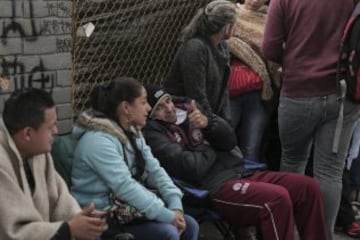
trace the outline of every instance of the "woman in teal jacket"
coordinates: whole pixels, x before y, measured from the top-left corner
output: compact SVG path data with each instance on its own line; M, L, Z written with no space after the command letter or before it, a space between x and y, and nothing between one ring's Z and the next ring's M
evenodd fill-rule
M198 233L198 226L195 220L183 214L181 199L182 193L173 183L165 171L160 166L157 159L153 157L150 149L146 144L139 128L144 126L149 112L151 108L147 102L147 96L144 87L137 81L131 78L121 78L108 84L96 87L90 97L91 109L83 113L78 117L74 131L75 137L79 140L74 155L74 163L72 173L72 193L82 206L94 201L97 208L107 210L112 204L109 197L110 194L136 208L148 220L140 222L133 222L120 226L126 231L134 235L137 240L146 239L163 240L196 240ZM120 227L111 223L109 231L113 232Z

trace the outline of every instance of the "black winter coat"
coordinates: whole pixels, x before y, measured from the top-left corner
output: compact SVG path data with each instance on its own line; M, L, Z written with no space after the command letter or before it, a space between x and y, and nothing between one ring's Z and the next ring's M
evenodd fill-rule
M233 130L227 122L221 118L213 114L209 119L209 125L207 129L202 130L203 135L210 145L201 143L195 145L190 143L189 129L186 123L181 125L180 127L175 125L156 120L149 120L144 130L144 135L147 142L150 146L155 157L157 157L161 164L170 175L181 180L206 189L211 193L217 192L222 185L228 180L234 178L248 176L252 174L253 170L246 170L243 166L243 159L234 153L236 144L236 137Z

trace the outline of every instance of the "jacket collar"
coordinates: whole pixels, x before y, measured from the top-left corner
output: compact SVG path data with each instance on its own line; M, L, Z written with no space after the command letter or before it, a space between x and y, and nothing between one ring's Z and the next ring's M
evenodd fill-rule
M121 143L126 144L128 140L126 135L125 135L124 131L116 122L105 117L98 117L98 113L97 115L96 112L91 109L88 110L80 114L75 123L90 130L94 130L101 131L105 132L117 138ZM130 131L137 137L141 137L142 135L140 129L137 127L131 126Z
M0 144L7 148L8 149L12 150L11 151L16 157L17 165L18 163L21 167L23 164L23 163L21 155L13 139L8 131L2 118L0 120Z

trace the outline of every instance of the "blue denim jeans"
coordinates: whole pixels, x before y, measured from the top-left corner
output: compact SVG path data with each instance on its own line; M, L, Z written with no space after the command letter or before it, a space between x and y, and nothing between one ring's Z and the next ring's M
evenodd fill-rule
M332 152L332 147L339 108L340 105L335 94L329 96L298 98L290 98L281 96L278 110L279 132L282 148L281 170L291 172L304 173L308 160L312 144L314 145L313 168L314 177L319 181L324 200L324 204L325 222L329 239L331 239L340 202L342 183L342 175L346 156L355 123L359 115L360 105L346 100L344 103L344 120L337 154Z
M144 223L124 225L121 227L124 231L130 233L134 236L136 240L197 240L198 238L199 226L197 222L190 216L184 214L186 225L186 229L180 236L177 229L173 224L164 223L153 221L144 222Z
M261 162L262 152L262 141L265 128L268 122L268 115L261 101L261 91L256 91L254 92L246 93L238 96L234 98L230 99L230 105L232 125L236 131L238 139L239 146L245 158L246 159L254 161Z

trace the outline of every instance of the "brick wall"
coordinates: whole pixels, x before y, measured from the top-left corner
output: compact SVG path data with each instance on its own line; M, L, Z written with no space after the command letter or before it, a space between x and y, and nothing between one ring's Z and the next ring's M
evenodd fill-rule
M0 112L2 112L4 101L12 91L30 86L43 88L52 93L54 99L57 105L58 119L58 125L60 133L70 132L71 126L71 52L72 40L71 36L72 30L71 16L72 6L71 0L0 0Z

